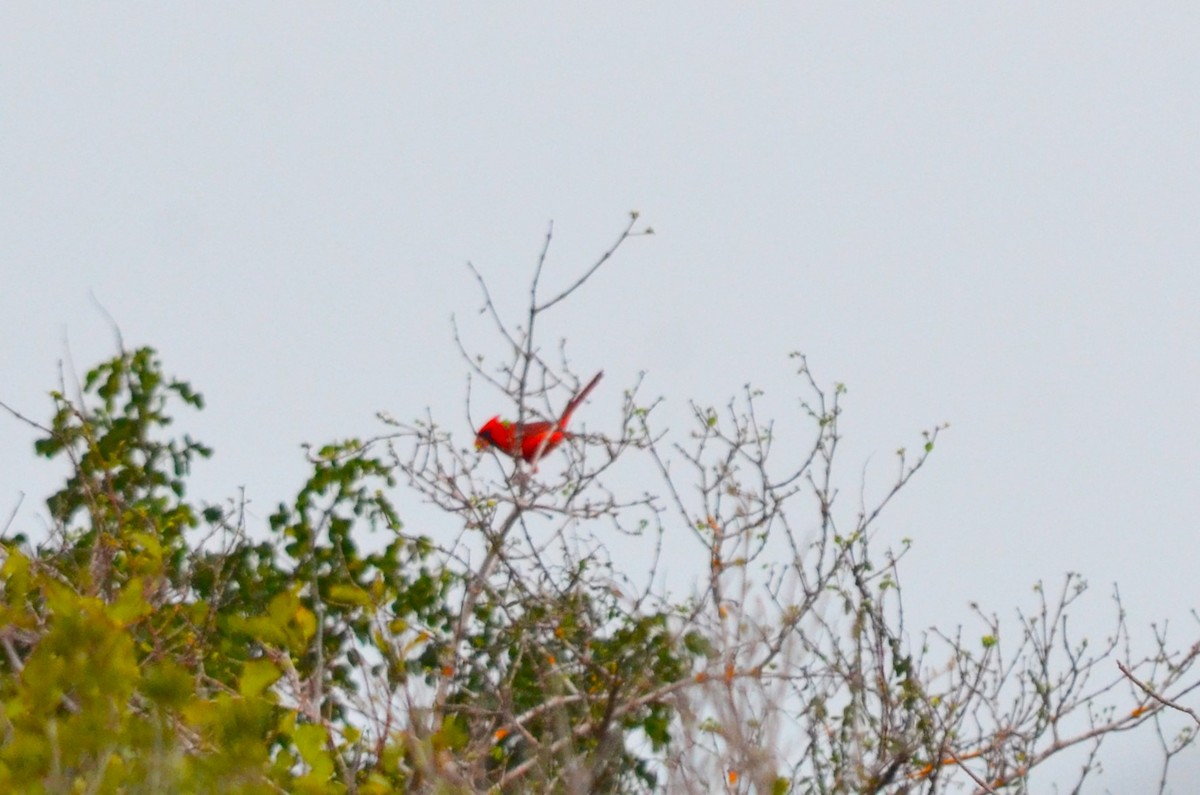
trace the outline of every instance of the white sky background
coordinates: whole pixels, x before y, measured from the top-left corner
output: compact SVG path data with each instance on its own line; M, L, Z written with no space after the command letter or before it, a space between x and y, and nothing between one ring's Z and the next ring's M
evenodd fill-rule
M128 346L149 344L209 399L204 413L180 418L180 427L216 446L216 457L198 469L193 496L218 501L245 486L261 522L307 473L297 445L374 432L376 409L412 419L431 409L468 444L463 365L452 343L451 313L484 352L502 352L482 318L468 259L488 275L502 308L518 312L548 221L556 222L547 286L564 285L609 244L635 207L658 234L633 241L542 328L547 348L565 334L576 369L608 373L579 418L594 432L617 420L621 391L647 370L646 394L666 397L665 420L681 431L687 399L722 405L748 381L766 391L764 410L782 423L799 422L790 350L804 350L819 381L847 383L843 487L852 495L865 464L869 493L883 490L898 446L918 447L920 429L951 421L930 466L884 517L885 533L916 542L903 570L910 627L958 624L974 599L1005 617L1032 604L1031 583L1083 571L1094 588L1080 621L1106 627L1115 580L1136 627L1171 616L1181 647L1195 637L1195 545L1200 449L1197 295L1200 291L1200 12L1192 6L1021 5L769 8L665 3L562 8L553 4L457 5L55 5L0 5L0 400L43 420L66 352L80 372L115 351L111 333L89 292L118 320ZM25 492L15 527L36 532L54 469L34 461L28 428L0 418L0 514L5 518ZM507 407L477 392L471 414L478 421ZM1129 772L1116 754L1105 783L1119 793Z

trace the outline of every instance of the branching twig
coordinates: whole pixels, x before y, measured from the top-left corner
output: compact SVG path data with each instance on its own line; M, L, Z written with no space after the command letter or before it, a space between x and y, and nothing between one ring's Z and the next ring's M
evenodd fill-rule
M1168 699L1160 694L1147 683L1137 678L1123 662L1117 659L1116 664L1121 673L1151 698L1164 706L1190 716L1195 723L1200 727L1200 715L1193 709L1179 704L1176 700Z

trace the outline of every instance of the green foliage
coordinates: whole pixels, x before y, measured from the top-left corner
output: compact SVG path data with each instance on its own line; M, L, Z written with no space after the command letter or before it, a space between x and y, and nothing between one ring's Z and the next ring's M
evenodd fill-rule
M112 550L110 562L118 580L150 552L152 557L167 556L177 567L181 562L183 532L199 523L195 510L183 500L186 477L195 458L211 456L211 449L185 435L180 439L157 440L155 433L173 422L167 411L171 399L200 410L204 399L185 382L164 379L153 349L145 348L116 357L88 372L83 383L83 392L98 399L89 406L75 405L60 391L50 393L56 406L49 434L35 444L36 451L47 458L66 457L73 469L64 486L46 501L52 517L69 531L80 513L89 515L72 547L79 554L102 542L102 532L118 532L127 543ZM95 576L109 576L106 572L91 572Z
M572 734L572 747L540 761L545 776L574 756L603 755L605 772L597 791L617 792L652 786L656 774L628 740L636 731L658 752L670 743L672 711L663 700L635 697L690 675L690 661L707 647L696 637L683 650L662 615L625 615L612 597L584 597L578 589L551 596L531 593L519 608L486 588L462 616L471 572L426 537L406 535L394 502L395 465L355 439L322 447L311 457L312 473L291 502L281 503L254 541L240 522L241 510L189 502L186 486L193 465L213 451L190 437L169 435L176 409L203 409L203 398L185 382L165 377L153 349L143 348L117 356L86 373L78 402L53 391L53 416L35 452L68 465L65 483L46 500L55 531L43 545L30 550L19 536L0 547L0 703L0 792L388 793L415 790L454 792L452 770L475 766L459 778L516 792L527 779L504 777L529 758L518 732L502 732L502 717L543 710L520 730L549 744L568 726L592 728ZM440 695L414 713L402 696L420 689ZM544 709L553 694L581 693L560 710Z
M781 478L765 462L776 435L752 412L726 415L697 407L692 449L674 448L696 476L695 496L679 488L645 412L627 395L623 435L605 441L599 465L573 459L560 484L541 483L521 466L491 482L431 421L367 442L351 439L310 450L311 474L261 527L246 528L242 503L196 504L186 493L191 467L212 452L198 440L170 434L175 411L203 409L203 398L185 382L166 377L152 349L117 355L86 374L77 399L52 391L53 415L34 448L66 468L65 482L46 499L52 532L35 548L20 533L0 541L0 793L294 793L364 795L395 793L647 793L673 786L779 793L943 792L970 779L1024 787L1032 765L1074 746L1090 745L1156 717L1169 704L1150 689L1183 696L1194 690L1200 643L1185 653L1160 644L1144 661L1146 695L1133 710L1096 706L1115 684L1078 688L1129 644L1120 608L1118 630L1100 651L1067 633L1067 608L1083 593L1083 580L1070 575L1057 602L1038 584L1039 603L1015 643L987 616L979 647L933 632L913 648L904 626L896 555L870 555L879 511L927 460L937 428L914 458L899 450L900 475L880 503L839 525L832 472L844 386L825 397L802 365L816 398L801 405L817 433L805 463ZM653 585L677 551L664 544L670 509L651 494L626 502L599 480L621 451L644 451L657 463L676 525L704 555L695 593L675 604ZM649 586L632 587L590 530L600 523L637 536L659 534ZM397 485L440 510L451 526L430 530L446 542L404 531ZM785 513L786 501L816 497L817 531L808 542ZM1092 728L1064 739L1072 715L1087 715ZM931 644L942 638L950 658L930 664ZM1196 737L1187 731L1165 753L1167 760Z
M425 565L434 548L427 538L404 538L396 510L383 491L395 484L390 465L370 455L354 440L322 448L314 460L314 471L290 507L282 504L270 518L270 529L280 541L290 581L308 586L296 589L296 607L320 622L319 644L314 644L312 635L291 637L285 644L297 657L299 674L309 677L320 668L332 695L325 706L329 718L345 718L346 703L336 694L357 692L349 651L355 642L374 644L372 631L379 616L386 614L390 625L419 625L432 630L448 628L451 619L444 600L455 579L448 569L433 570ZM401 681L413 671L431 679L436 673L435 655L429 654L416 661L402 660L392 653L388 643L383 665L395 666L394 676ZM385 530L396 537L379 552L363 554L355 537L364 530Z

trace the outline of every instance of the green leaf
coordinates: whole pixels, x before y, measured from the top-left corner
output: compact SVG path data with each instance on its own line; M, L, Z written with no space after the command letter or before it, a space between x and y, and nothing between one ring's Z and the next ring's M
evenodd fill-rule
M370 595L364 590L352 584L336 584L330 587L328 600L331 602L366 607L370 607L372 603Z
M712 645L708 638L696 631L689 631L683 636L684 647L688 652L695 656L701 656L708 657L712 655L713 651Z
M445 718L440 729L431 738L435 749L445 749L453 751L460 750L465 747L470 738L468 729L459 715L450 715Z
M321 726L313 724L301 724L296 726L293 735L293 740L303 759L310 766L313 777L326 781L332 774L334 770L334 764L326 747L328 736L326 730Z
M248 698L256 697L262 694L264 690L280 678L282 673L278 667L269 660L262 658L245 662L239 682L239 693Z
M109 616L120 625L127 626L136 622L152 614L154 610L153 606L144 598L144 584L142 578L134 578L125 584L117 598L109 608Z
M147 665L141 691L159 706L178 709L188 702L193 695L194 679L187 670L170 659Z

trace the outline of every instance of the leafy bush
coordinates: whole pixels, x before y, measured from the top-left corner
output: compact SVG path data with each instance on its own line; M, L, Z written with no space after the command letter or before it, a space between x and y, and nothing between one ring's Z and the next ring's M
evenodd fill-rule
M1200 646L1131 657L1119 604L1117 632L1098 648L1066 638L1067 611L1085 590L1076 576L1021 617L1014 636L986 613L975 644L960 631L909 637L900 608L899 557L877 537L877 517L933 452L940 428L925 433L915 457L901 450L896 482L875 505L846 513L836 505L842 386L823 391L798 357L809 444L774 463L775 427L758 419L752 390L725 414L694 405L695 424L686 442L671 443L654 425L654 407L627 391L617 434L575 438L559 473L463 449L433 422L394 423L378 439L341 441L310 452L311 476L262 528L245 528L240 504L196 505L186 495L191 466L212 451L187 435L171 436L174 412L204 407L189 383L166 377L153 349L121 352L86 374L78 401L54 391L52 419L38 430L37 454L69 463L67 481L46 500L53 532L35 545L18 533L0 546L0 791L31 793L709 792L812 793L1027 791L1034 769L1053 756L1084 748L1081 781L1097 768L1096 751L1104 738L1151 721L1161 728L1176 696L1196 686L1192 669ZM564 293L539 299L540 259L523 328L507 325L484 290L485 305L513 352L508 364L489 370L468 356L476 375L505 392L524 421L554 388L578 382L548 369L534 346L535 320L573 294L634 232L635 214L615 244ZM434 537L406 533L393 495L400 490L441 510L446 522ZM670 598L662 584L664 546L673 565L701 562L686 598ZM642 552L643 580L614 561L598 533L622 534ZM661 478L631 484L618 465L632 457ZM1193 738L1187 730L1164 744L1164 766ZM1123 673L1100 667L1117 658Z

